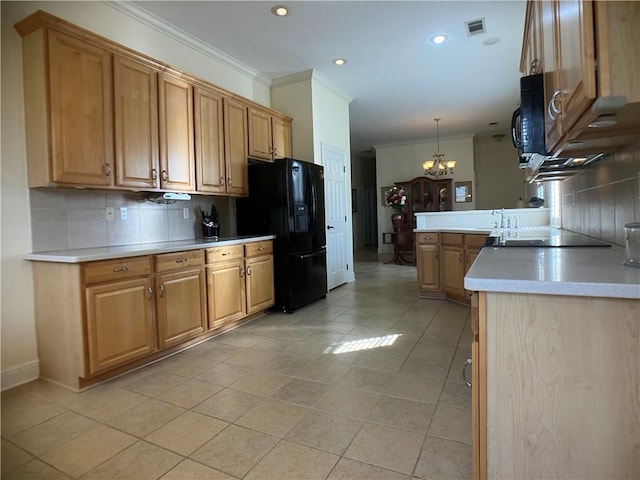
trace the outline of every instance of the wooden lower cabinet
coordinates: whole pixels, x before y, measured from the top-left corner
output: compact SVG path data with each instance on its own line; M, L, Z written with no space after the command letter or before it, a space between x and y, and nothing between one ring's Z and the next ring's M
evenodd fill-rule
M236 245L225 247L217 247L207 250L207 281L209 320L209 329L215 329L221 328L248 315L265 310L274 304L274 289L273 254L272 243L270 240L241 245Z
M244 259L240 259L208 265L207 270L208 310L209 324L209 329L217 329L246 316L246 293Z
M158 335L159 348L170 346L199 335L205 331L207 325L205 303L205 279L204 268L161 274L156 277L156 295Z
M640 301L636 299L580 297L515 293L479 292L477 313L472 307L472 325L478 332L472 345L473 365L473 434L474 478L504 479L533 478L617 478L640 479L640 406L638 399L640 380Z
M206 268L205 249L73 264L37 261L33 263L36 329L41 378L77 391L90 385L180 350L244 321L274 305L272 241L258 241L226 247L217 247L206 251Z
M274 270L273 255L270 254L257 257L249 258L245 259L246 271L246 294L247 314L251 314L260 311L264 310L274 305L275 294L274 291Z
M156 350L155 330L153 312L153 300L150 281L148 277L111 282L105 284L90 286L85 289L87 312L87 337L89 364L89 373L93 374L144 356Z
M417 277L419 296L429 298L445 296L441 290L440 285L439 237L439 233L418 233L416 237L416 255Z

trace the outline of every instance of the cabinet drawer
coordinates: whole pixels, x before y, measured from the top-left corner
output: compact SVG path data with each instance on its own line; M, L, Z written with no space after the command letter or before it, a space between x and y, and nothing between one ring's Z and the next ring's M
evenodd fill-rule
M157 273L183 269L188 267L190 268L202 266L204 265L204 255L203 250L195 250L191 251L181 252L176 253L164 254L155 256L155 267Z
M230 260L232 259L243 258L244 254L244 246L240 244L241 245L235 245L216 247L207 249L206 253L206 257L207 263L211 263Z
M418 233L417 240L418 244L421 245L434 244L438 244L439 238L439 234L437 233Z
M464 236L464 245L468 247L481 247L485 245L487 235L473 234L469 234Z
M138 276L150 275L150 258L147 256L92 262L84 265L84 276L86 284L130 278Z
M260 241L256 242L249 243L244 246L245 250L245 257L251 257L269 254L273 253L272 241Z
M463 246L463 234L457 233L441 233L441 244L446 245Z

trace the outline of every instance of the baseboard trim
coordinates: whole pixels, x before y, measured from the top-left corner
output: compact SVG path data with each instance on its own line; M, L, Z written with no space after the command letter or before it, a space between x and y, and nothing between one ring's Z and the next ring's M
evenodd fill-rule
M18 386L39 379L39 361L35 359L34 361L28 362L1 371L0 391L4 391Z

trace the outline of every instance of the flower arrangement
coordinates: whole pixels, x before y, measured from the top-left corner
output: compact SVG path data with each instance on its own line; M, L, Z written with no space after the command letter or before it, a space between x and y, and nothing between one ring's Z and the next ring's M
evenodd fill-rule
M406 204L406 195L405 190L401 187L395 186L386 192L386 205L392 207L397 212L401 212Z

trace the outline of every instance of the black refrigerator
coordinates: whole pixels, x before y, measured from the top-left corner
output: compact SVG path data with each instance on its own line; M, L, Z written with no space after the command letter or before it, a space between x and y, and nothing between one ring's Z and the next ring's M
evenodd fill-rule
M327 297L326 244L324 202L324 170L322 166L299 160L287 158L277 160L273 163L259 163L248 165L249 197L237 199L237 231L239 235L257 235L276 234L274 245L275 307L289 313L316 300Z

